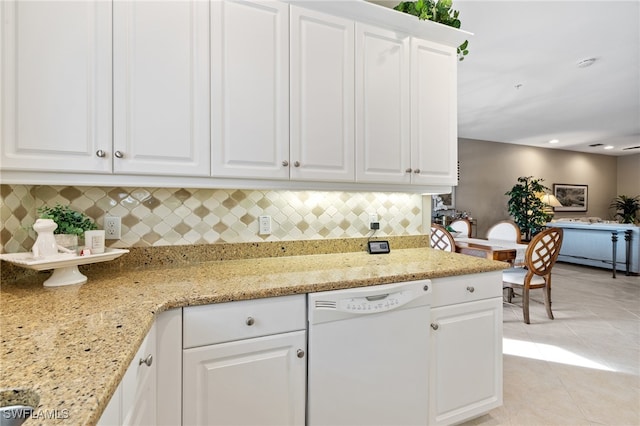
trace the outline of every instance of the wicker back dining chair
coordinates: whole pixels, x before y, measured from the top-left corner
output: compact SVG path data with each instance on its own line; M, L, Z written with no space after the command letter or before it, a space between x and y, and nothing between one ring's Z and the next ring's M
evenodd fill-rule
M459 218L452 221L449 226L458 232L461 232L463 236L470 238L472 233L472 227L471 223L469 219L463 218Z
M508 288L508 303L512 301L513 288L522 288L522 303L524 322L530 325L529 304L529 295L530 289L543 288L544 301L548 317L554 319L551 307L551 272L560 252L564 231L560 228L549 228L535 235L528 245L525 256L525 268L513 268L503 271L503 288Z
M491 240L492 239L511 241L517 243L521 243L521 231L517 224L510 220L505 220L495 224L487 230L486 238Z
M452 252L455 252L455 242L452 235L441 225L435 223L431 225L430 239L431 247L435 249Z

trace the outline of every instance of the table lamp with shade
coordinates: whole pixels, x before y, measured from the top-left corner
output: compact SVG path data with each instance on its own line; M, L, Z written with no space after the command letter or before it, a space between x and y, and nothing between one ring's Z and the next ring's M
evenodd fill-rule
M558 200L553 194L543 194L540 198L545 207L543 208L543 212L548 216L548 220L552 219L554 215L553 207L561 207L562 205Z

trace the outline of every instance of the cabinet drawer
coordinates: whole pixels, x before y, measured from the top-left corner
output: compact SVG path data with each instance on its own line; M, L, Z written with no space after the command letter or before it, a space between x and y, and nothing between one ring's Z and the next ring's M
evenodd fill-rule
M244 339L298 330L306 329L306 299L304 294L288 296L188 307L183 309L183 347L188 348L224 342Z
M501 297L502 293L502 271L484 273L432 279L433 290L432 307L442 306L496 297Z

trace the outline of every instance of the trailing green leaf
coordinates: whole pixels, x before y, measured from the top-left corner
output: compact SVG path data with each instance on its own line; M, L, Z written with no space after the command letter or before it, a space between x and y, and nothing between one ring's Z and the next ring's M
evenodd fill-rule
M415 1L403 1L393 8L398 11L416 16L421 20L429 20L459 29L461 26L461 21L458 19L460 11L452 9L452 0L419 0ZM460 61L464 60L464 56L468 55L468 39L457 48L458 57Z

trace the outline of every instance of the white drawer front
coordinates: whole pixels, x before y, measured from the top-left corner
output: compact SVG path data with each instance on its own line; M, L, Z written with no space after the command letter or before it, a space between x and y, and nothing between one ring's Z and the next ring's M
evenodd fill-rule
M432 307L442 306L502 296L502 271L484 273L432 279L433 290Z
M306 329L306 295L293 295L288 296L188 307L183 309L183 348L189 348L286 332Z

